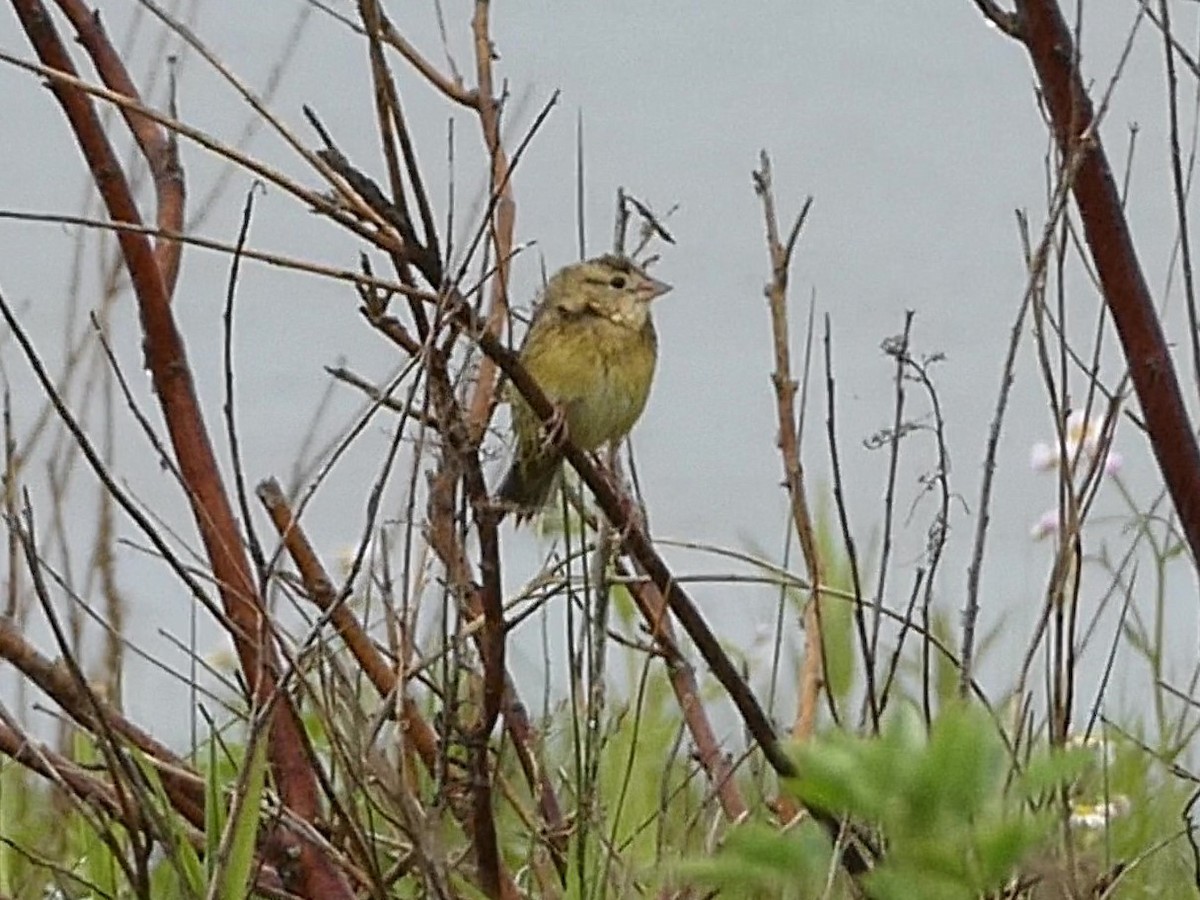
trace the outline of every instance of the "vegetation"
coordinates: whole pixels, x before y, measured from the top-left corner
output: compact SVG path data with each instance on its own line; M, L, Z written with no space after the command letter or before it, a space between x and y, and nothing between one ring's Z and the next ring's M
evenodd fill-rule
M830 485L806 475L805 411L819 384L809 351L797 362L793 264L810 205L779 198L766 152L753 173L771 266L765 276L788 532L785 561L746 549L700 547L729 585L751 583L778 598L776 629L755 649L722 641L693 599L690 580L665 560L626 454L591 455L565 438L566 484L537 534L545 564L517 591L504 579L514 538L484 474L503 397L518 395L545 426L558 412L512 350L523 330L508 292L518 200L511 174L557 101L552 96L519 139L508 135L488 0L473 3L471 83L412 43L376 0L359 0L353 20L320 6L326 26L353 29L369 62L379 159L353 159L313 111L298 135L244 89L257 126L274 129L307 168L295 179L146 101L96 16L77 0L12 0L38 63L3 55L4 64L48 83L101 196L104 212L80 217L79 258L100 247L106 293L70 325L57 371L30 338L29 312L0 293L5 371L28 366L41 389L39 415L16 430L7 395L4 512L9 544L0 655L17 699L0 705L0 898L696 897L1049 898L1191 896L1200 884L1200 849L1193 834L1195 683L1175 684L1166 663L1169 584L1200 557L1200 454L1164 332L1142 273L1098 128L1107 95L1085 88L1069 27L1054 0L1015 0L1015 12L978 0L979 15L1029 52L1053 143L1045 215L1020 217L1029 280L1017 306L977 500L968 589L949 621L934 595L953 503L937 356L915 349L910 322L883 347L894 368L895 422L873 440L888 471L877 545L863 550L851 537L834 412L827 416ZM258 261L333 282L357 299L364 336L388 346L399 366L386 380L332 367L331 384L364 396L362 412L333 445L298 448L288 483L249 474L242 442L265 423L242 422L231 348L244 266ZM1033 529L1054 552L1024 652L1001 661L1008 684L998 693L980 683L993 644L978 631L994 468L1019 346L1031 343L1058 429L1033 456L1056 481L1057 504ZM197 145L298 203L361 253L356 271L253 249L256 189L248 190L242 231L231 245L202 238L206 204L189 209L177 142ZM216 624L233 654L212 659L192 640L184 673L162 663L134 687L125 678L141 659L114 559L118 545L133 546L169 575L196 622ZM397 72L419 80L477 127L487 188L465 246L457 246L415 147L442 125L408 119ZM203 403L175 296L182 259L200 244L228 254L221 408ZM375 430L387 432L342 569L319 553L317 498L339 460ZM1100 346L1079 349L1066 338L1064 261L1078 257L1090 268L1128 362L1128 377L1106 386L1096 372ZM132 421L146 435L195 531L182 536L115 474L113 431ZM923 483L930 515L923 557L907 584L895 558L897 461L919 437L931 462ZM1186 209L1190 176L1180 161L1174 65L1200 76L1176 42L1165 1L1151 20L1165 38L1180 248L1195 333ZM671 238L669 217L621 191L612 251L650 267ZM1081 697L1078 653L1105 639L1080 595L1085 571L1108 577L1101 602L1122 607L1098 697ZM125 700L177 680L191 691L193 733L187 742L133 719ZM1144 500L1126 487L1113 441L1118 422L1145 441L1163 475L1164 495ZM135 304L156 411L146 410L111 339L115 309ZM1143 706L1118 712L1107 694L1118 644L1140 655L1154 674ZM242 88L185 24L147 2L161 28ZM545 645L540 696L515 675L514 658ZM1122 523L1095 523L1092 503L1104 483L1126 504ZM828 326L806 330L808 351L823 337L827 408L837 410ZM72 58L89 59L98 80L76 75ZM123 162L119 147L132 138L138 161ZM468 28L457 8L444 27Z

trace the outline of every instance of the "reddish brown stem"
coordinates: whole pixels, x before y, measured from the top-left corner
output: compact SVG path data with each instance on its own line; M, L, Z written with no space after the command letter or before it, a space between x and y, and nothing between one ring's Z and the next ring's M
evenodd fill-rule
M401 688L395 669L384 657L345 604L339 603L332 582L299 524L295 520L280 487L273 479L259 485L257 491L305 585L309 598L326 614L381 698L388 698L400 691L400 724L404 734L430 772L435 772L438 755L437 735L425 720L416 704Z
M1020 0L1016 3L1017 37L1025 45L1035 68L1060 151L1066 159L1079 152L1081 159L1072 189L1103 292L1121 342L1154 453L1178 515L1194 561L1200 560L1200 457L1169 350L1131 238L1120 195L1095 125L1095 114L1080 73L1072 35L1055 0Z
M435 777L439 771L439 749L437 736L401 683L393 666L388 663L346 605L339 601L330 579L302 528L296 520L278 484L272 480L259 485L257 491L300 574L310 599L326 614L381 697L387 698L399 693L399 724L406 738L429 773ZM497 889L501 897L518 897L519 893L506 867L498 860L494 870L498 875ZM473 828L456 804L450 804L451 811L467 829Z
M179 234L183 231L185 183L173 135L150 118L128 107L121 107L121 113L150 168L156 194L157 227L163 232ZM139 93L122 60L105 36L99 14L89 9L79 0L55 0L76 29L79 40L93 61L100 76L109 89L131 98L139 98ZM160 236L155 239L154 252L165 284L167 297L173 296L179 270L182 246L178 241Z
M233 637L243 672L259 706L270 702L276 692L275 661L263 627L265 620L236 519L223 485L194 386L183 342L171 312L170 293L174 280L170 252L164 252L166 269L146 234L120 230L117 237L134 288L144 339L145 357L213 575L234 628ZM112 221L140 225L142 221L128 182L88 94L63 82L51 81L50 88L62 106ZM319 814L318 787L308 744L297 714L286 698L273 705L270 752L273 774L283 801L300 820L315 824ZM289 876L289 888L309 898L351 898L349 882L319 846L299 831L267 843L282 852L273 862ZM75 68L43 4L37 0L11 0L34 50L45 65L75 76ZM128 76L114 64L116 57L93 16L80 16L76 7L73 17L82 41L106 81L133 92ZM164 137L148 139L140 133L151 126L143 116L130 123L144 148L171 145ZM173 168L156 158L150 162L164 171ZM160 214L176 218L175 211Z
M704 706L694 670L679 649L666 602L653 584L643 580L629 580L627 586L643 617L650 626L652 636L666 663L669 679L696 749L696 755L727 818L735 823L741 821L749 811L734 778L734 770L727 752L720 746ZM629 578L634 574L623 561L617 563L617 572L624 578Z
M11 620L0 618L0 656L51 698L71 718L89 731L98 731L101 726L96 720L96 712L104 716L106 727L141 750L158 771L164 788L176 809L194 826L203 827L204 786L201 778L191 770L187 763L150 735L121 715L98 696L87 696L85 687L74 679L66 665L49 660L27 641Z
M491 164L491 189L495 194L495 206L489 225L493 242L496 269L486 326L489 333L497 336L508 314L507 294L515 223L516 205L512 195L509 161L502 145L499 116L500 104L494 95L492 64L494 54L490 34L490 3L486 0L476 0L472 26L474 40L477 78L475 101L481 129ZM466 420L474 438L482 435L494 405L493 401L499 373L493 360L486 358L481 362Z

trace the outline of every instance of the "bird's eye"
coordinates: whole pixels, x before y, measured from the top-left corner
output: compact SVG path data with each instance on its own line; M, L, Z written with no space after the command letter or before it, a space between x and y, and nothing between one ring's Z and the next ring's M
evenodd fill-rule
M617 289L622 289L626 286L627 280L624 275L614 275L609 282L610 286Z

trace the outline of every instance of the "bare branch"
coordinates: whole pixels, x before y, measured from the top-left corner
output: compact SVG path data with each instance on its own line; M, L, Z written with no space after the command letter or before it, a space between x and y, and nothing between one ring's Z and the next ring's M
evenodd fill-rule
M1076 152L1082 156L1072 188L1105 297L1119 335L1155 455L1183 527L1194 562L1200 559L1200 454L1160 322L1132 241L1117 186L1098 134L1094 131L1095 113L1077 65L1073 37L1054 0L1018 0L1017 10L1021 27L1020 34L1035 67L1060 152L1069 160Z

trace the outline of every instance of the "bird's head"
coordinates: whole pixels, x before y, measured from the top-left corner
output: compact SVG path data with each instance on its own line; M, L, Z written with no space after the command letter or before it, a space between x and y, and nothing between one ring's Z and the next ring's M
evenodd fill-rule
M671 286L653 278L628 258L612 255L607 255L566 267L556 274L547 285L544 302L567 316L586 313L606 318L617 324L637 329L642 328L648 319L650 302L671 290Z

